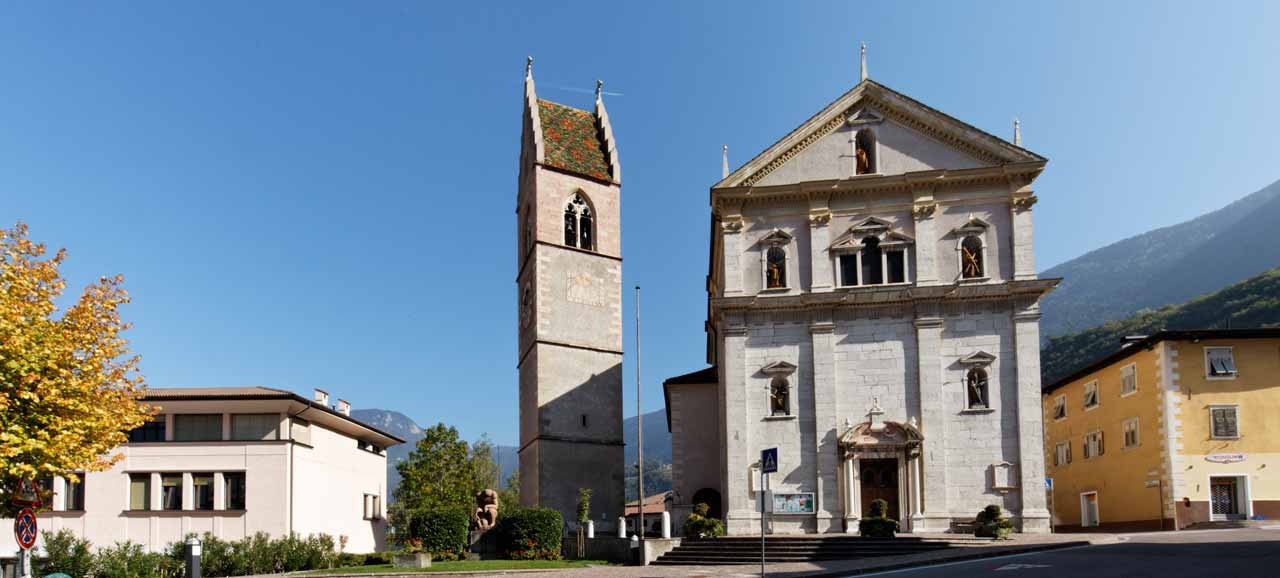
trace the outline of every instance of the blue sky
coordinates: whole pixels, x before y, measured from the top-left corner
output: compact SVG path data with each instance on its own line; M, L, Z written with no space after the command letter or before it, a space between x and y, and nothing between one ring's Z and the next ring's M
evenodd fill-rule
M631 286L643 285L644 409L661 408L661 379L703 367L708 188L718 178L722 143L736 168L856 83L858 41L868 42L870 77L990 132L1009 138L1013 116L1022 118L1024 145L1052 159L1036 188L1037 259L1041 270L1111 242L1212 210L1280 178L1275 134L1279 126L1280 3L1078 2L1031 2L776 2L515 3L323 3L267 2L5 3L0 17L0 222L26 221L37 239L69 249L66 273L75 292L100 274L123 273L134 300L124 314L137 326L129 334L152 386L262 384L304 392L319 386L360 406L398 409L423 424L446 420L472 439L487 431L501 444L517 442L515 192L524 58L532 53L541 97L586 108L597 77L616 95L607 99L624 171L623 225L626 349L633 352ZM628 354L625 373L626 410L634 412L634 358Z

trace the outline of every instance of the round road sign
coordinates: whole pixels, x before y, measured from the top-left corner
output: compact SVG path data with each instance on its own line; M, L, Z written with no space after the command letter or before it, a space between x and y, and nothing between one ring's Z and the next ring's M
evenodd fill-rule
M21 510L15 519L14 526L15 536L19 546L24 550L33 548L36 542L38 532L37 519L33 510L28 507Z

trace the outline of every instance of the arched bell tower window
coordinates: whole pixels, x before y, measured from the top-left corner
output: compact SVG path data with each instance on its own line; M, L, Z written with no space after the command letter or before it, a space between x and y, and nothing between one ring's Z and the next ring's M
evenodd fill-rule
M564 214L564 243L569 246L589 250L594 250L594 215L583 194L579 192L574 194L566 206Z
M988 376L984 369L975 367L969 370L966 377L966 396L968 409L988 409L990 405L989 397Z
M961 278L966 279L977 279L986 277L985 266L985 253L982 239L977 235L966 235L961 242Z

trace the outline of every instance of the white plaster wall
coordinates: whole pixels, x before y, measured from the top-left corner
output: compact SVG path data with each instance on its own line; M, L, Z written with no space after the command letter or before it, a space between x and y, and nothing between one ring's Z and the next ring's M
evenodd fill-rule
M671 401L671 426L673 474L673 488L680 494L680 503L692 503L695 492L704 488L711 488L721 492L720 483L720 453L712 451L719 446L721 428L717 408L718 401L716 384L690 384L669 386ZM723 508L723 504L716 504L715 507Z
M336 542L340 536L348 537L347 552L365 553L383 549L386 526L385 520L364 520L364 494L370 494L381 497L384 519L387 494L386 457L358 448L355 439L313 424L311 428L311 447L296 445L293 449L293 531L302 535L323 533L332 536Z

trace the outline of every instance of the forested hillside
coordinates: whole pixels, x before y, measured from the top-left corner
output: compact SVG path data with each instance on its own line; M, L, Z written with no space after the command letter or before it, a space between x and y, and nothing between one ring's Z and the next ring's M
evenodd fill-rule
M1253 328L1280 324L1280 268L1274 268L1260 275L1180 304L1144 310L1127 318L1073 334L1050 339L1048 344L1042 351L1042 383L1046 386L1119 347L1121 337L1128 335L1147 335L1164 329L1173 330L1224 328Z

